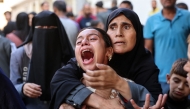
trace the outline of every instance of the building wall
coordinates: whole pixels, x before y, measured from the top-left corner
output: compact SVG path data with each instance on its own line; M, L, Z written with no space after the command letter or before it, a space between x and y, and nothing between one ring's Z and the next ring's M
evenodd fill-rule
M11 11L12 9L12 19L14 20L16 19L16 15L20 12L22 12L24 11L28 13L32 11L38 12L37 13L41 11L40 4L45 1L48 1L50 4L50 10L52 10L52 3L56 0L4 0L4 3L0 3L0 8L1 6L0 13L0 29L2 29L7 22L6 21L4 17L3 13L8 10ZM148 15L148 14L151 9L151 0L128 0L131 1L134 7L134 11L138 14L142 24L145 24L146 21L149 16ZM76 15L78 15L82 9L84 3L86 2L90 2L93 8L95 8L95 3L101 0L65 0L67 4L68 5L73 7L73 13ZM102 0L104 3L104 7L106 8L110 8L111 6L111 1L113 0ZM190 9L190 4L189 0L177 0L177 4L179 2L183 2L187 4L189 7L189 11ZM162 7L160 3L160 0L157 0L158 6L161 10L162 8ZM122 0L117 0L119 5Z

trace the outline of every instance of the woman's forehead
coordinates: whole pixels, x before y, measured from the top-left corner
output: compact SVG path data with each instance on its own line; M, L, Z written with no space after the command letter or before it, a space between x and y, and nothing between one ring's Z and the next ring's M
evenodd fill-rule
M116 23L125 22L131 24L133 23L129 20L131 19L128 19L124 14L120 14L114 18L113 19L109 24L110 25L112 23Z

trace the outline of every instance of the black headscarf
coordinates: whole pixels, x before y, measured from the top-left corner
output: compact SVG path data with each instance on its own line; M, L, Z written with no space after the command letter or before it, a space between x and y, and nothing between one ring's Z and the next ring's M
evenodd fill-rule
M13 30L13 34L14 34L18 37L19 37L20 40L25 41L26 38L29 32L29 21L28 14L24 12L22 12L18 14L16 20L16 26L17 28L14 32Z
M161 88L159 83L158 82L158 76L159 70L155 64L152 57L151 53L144 48L144 43L142 27L138 16L135 12L125 8L122 8L114 10L110 15L109 14L107 21L106 30L107 32L110 23L113 19L121 14L123 14L126 18L130 20L133 25L136 32L136 43L133 49L130 51L123 54L118 54L116 53L114 54L112 59L109 64L120 76L125 77L131 79L137 83L142 85L146 87L155 99L157 99L158 94L161 93Z
M50 82L54 74L62 65L66 64L69 59L73 57L74 57L74 52L71 46L64 28L58 17L53 13L49 11L43 11L38 14L32 19L32 27L30 31L30 33L27 39L23 45L28 42L32 41L33 48L32 49L32 55L29 72L28 82L37 83L35 84L41 85L42 90L42 94L40 97L41 100L50 100ZM58 28L46 29L34 28L36 27L34 26L53 26Z

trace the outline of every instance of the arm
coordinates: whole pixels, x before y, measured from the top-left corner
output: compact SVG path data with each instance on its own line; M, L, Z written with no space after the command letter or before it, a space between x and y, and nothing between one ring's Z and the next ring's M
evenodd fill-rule
M122 78L110 67L106 65L100 64L96 64L99 69L99 70L92 71L88 70L83 75L87 85L93 88L98 89L114 89L118 91L125 99L130 100L132 97L130 89L128 82Z
M143 35L145 39L145 48L148 49L152 54L153 52L153 39L154 37L152 23L152 17L150 17L147 21L143 29Z
M24 97L24 94L22 93L22 89L24 82L23 84L22 76L22 72L20 68L20 63L18 62L21 62L21 56L20 57L19 59L18 56L19 55L22 55L20 54L18 50L20 49L17 50L11 54L10 69L10 79L18 92L21 97Z
M57 109L61 106L63 106L60 104L67 103L71 105L76 108L81 107L82 104L88 105L94 107L106 107L103 109L113 109L111 108L119 109L123 109L123 107L119 102L118 97L117 99L109 100L108 101L103 99L97 95L95 95L81 83L80 78L81 80L83 71L80 71L80 70L77 65L76 60L77 59L71 59L66 66L65 66L57 71L52 80L50 85L51 87L51 93L52 97L51 101L50 106L51 109ZM112 107L110 107L111 105ZM103 102L100 102L101 101Z
M148 49L152 54L153 52L153 40L151 39L145 39L145 48Z
M52 79L51 84L50 82L51 94L51 99L50 108L53 109L57 109L59 108L61 104L66 102L65 100L71 93L73 90L74 92L77 87L78 86L82 85L85 86L80 82L80 78L82 78L82 73L83 71L77 66L77 62L76 59L72 58L67 64L67 65L62 67L62 68L57 71L56 72ZM82 100L80 101L80 100L78 101L83 102ZM79 94L74 94L77 95Z

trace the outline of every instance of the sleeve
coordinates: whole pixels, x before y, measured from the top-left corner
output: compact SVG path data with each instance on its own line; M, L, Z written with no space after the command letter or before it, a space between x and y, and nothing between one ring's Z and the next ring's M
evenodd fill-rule
M93 93L93 92L88 89L83 85L80 85L73 89L68 96L67 96L65 101L68 105L69 104L78 109L81 109L82 105L82 104L89 95Z
M6 57L8 62L8 66L6 67L8 70L9 71L5 73L8 73L6 74L9 78L10 76L10 70L9 72L10 68L9 70L10 64L11 50L10 40L9 42L8 40L3 42L4 47L4 51L5 51L7 57Z
M72 99L68 97L70 96L68 95L73 95L72 102L71 102L73 106L75 103L79 105L83 102L86 97L87 99L87 97L90 93L88 89L84 87L85 86L81 83L80 78L82 78L82 74L83 72L77 65L76 59L74 58L72 58L67 64L67 65L62 67L62 68L57 71L56 72L52 79L50 86L51 88L51 96L50 109L58 109L62 103L65 103L66 98ZM83 97L85 98L80 98L83 93L85 93ZM80 86L81 84L82 86L82 87ZM77 88L78 87L80 88Z
M146 95L147 94L149 93L147 89L144 87L133 82L128 82L128 86L129 85L132 96L132 98L136 103L138 106L143 107L144 103L145 103ZM120 97L122 100L126 108L129 109L127 108L133 109L133 107L131 103L126 101L127 100L123 99L125 98L120 95ZM151 106L155 104L153 103L155 102L152 96L150 96L150 104Z
M153 25L152 22L151 18L152 20L152 16L149 18L148 19L143 29L143 35L145 39L152 39L154 37L153 34L152 30L153 26L152 28Z
M21 97L24 97L23 91L22 91L24 83L23 84L22 77L21 72L22 72L19 66L20 66L21 58L17 58L18 54L20 56L19 52L17 52L17 50L11 54L10 69L10 79L13 84Z
M159 70L157 66L155 64L152 55L151 57L151 53L149 51L145 51L147 52L147 55L142 58L145 60L140 61L143 63L138 63L142 65L137 68L138 69L140 69L135 72L137 72L136 76L137 75L134 80L137 84L139 84L143 86L150 92L152 96L155 100L156 102L160 93L161 95L162 93L162 91L161 86L158 80Z

